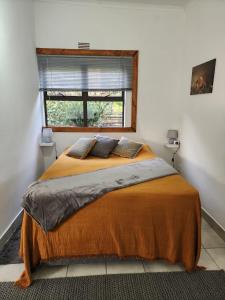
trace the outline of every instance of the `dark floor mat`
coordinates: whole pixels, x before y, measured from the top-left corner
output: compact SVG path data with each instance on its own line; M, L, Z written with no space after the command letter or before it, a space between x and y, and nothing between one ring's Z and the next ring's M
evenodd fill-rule
M20 226L13 234L10 239L6 244L3 249L0 253L0 265L9 264L21 263L22 261L20 257L19 256L19 251L20 233Z

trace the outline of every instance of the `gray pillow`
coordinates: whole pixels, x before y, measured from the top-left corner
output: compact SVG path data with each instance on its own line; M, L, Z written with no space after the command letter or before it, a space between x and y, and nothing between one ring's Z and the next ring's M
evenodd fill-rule
M119 142L115 149L113 150L113 154L115 154L122 157L129 158L135 158L139 151L142 149L143 145L143 144L132 141L124 137L122 137Z
M86 158L89 153L95 144L96 143L96 139L94 138L79 138L76 143L72 146L67 154L69 156L71 156L82 159Z
M118 139L111 138L107 136L102 136L98 135L95 137L97 141L90 153L90 155L91 155L103 158L107 158L115 147L116 147L119 141Z

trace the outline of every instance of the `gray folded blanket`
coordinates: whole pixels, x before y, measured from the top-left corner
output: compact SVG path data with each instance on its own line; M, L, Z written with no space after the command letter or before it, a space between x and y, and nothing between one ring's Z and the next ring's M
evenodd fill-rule
M52 230L74 213L87 204L95 200L108 192L119 189L154 179L178 173L178 172L163 160L164 159L156 158L154 159L146 160L109 168L82 174L56 178L47 180L38 180L29 186L23 198L22 206L28 214L34 218L46 232Z

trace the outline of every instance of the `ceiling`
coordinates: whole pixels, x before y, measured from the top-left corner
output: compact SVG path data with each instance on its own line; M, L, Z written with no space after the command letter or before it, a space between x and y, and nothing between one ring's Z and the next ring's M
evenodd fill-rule
M148 4L157 5L176 6L184 6L189 2L192 0L59 0L61 1L70 2L95 3L110 3L115 2L113 3L134 4ZM52 2L56 1L60 1L58 0L47 0Z

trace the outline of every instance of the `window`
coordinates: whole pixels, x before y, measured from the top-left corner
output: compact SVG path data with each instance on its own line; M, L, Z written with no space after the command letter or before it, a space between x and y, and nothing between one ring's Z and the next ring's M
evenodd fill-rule
M44 94L45 118L46 126L58 126L89 127L97 127L104 128L115 127L124 128L124 91L109 92L105 91L92 91L86 92L82 91L78 92L67 92L59 91L49 92L45 91Z
M137 82L137 51L103 50L80 50L58 49L45 49L37 48L40 85L40 91L43 92L45 119L45 126L52 127L53 131L136 131L136 125Z

